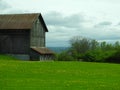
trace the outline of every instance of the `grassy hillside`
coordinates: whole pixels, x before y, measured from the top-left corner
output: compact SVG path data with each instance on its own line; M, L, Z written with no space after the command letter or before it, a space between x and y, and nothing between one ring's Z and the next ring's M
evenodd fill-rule
M0 90L120 90L120 66L119 64L95 63L76 62L34 62L16 61L6 61L2 60L1 62L0 60Z

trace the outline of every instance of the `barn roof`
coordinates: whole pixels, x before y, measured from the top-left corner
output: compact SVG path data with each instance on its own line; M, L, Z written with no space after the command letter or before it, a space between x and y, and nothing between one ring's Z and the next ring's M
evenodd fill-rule
M47 54L54 54L54 52L49 49L45 47L32 47L31 49L39 53L44 55Z
M3 29L19 29L17 30L22 29L31 29L33 25L34 22L39 18L39 19L41 22L47 33L48 31L48 30L45 23L41 14L37 13L32 13L34 14L1 14L0 17L0 30Z

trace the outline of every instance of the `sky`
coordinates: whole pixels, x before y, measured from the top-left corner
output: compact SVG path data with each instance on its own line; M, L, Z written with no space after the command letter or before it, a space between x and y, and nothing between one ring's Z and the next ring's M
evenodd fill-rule
M120 5L120 0L0 0L0 14L4 14L27 13L41 13L43 17L49 31L46 35L46 43L48 47L61 47L70 46L70 44L69 42L72 37L77 36L81 36L93 39L95 39L101 42L102 41L104 41L112 43L118 41L120 41L120 11L119 13Z

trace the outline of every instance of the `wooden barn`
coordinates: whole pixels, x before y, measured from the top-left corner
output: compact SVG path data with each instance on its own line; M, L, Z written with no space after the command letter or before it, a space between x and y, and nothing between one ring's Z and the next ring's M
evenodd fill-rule
M34 14L12 14L0 15L0 54L9 54L21 59L30 60L48 60L53 59L54 55L54 52L48 49L45 44L46 44L45 39L45 33L49 31L48 30L41 14L36 13Z

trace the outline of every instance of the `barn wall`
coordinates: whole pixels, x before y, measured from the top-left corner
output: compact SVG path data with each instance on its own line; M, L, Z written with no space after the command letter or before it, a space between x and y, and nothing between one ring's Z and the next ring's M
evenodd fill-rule
M29 54L30 44L30 40L29 42L30 37L29 34L29 30L0 30L0 53L5 54Z
M36 22L35 22L33 27L31 31L31 40L30 41L31 47L45 47L45 31L43 27L41 21L40 23L39 19L37 19Z
M7 54L10 55L16 58L17 59L25 61L29 61L30 59L30 55L28 54Z
M44 60L48 60L46 61L50 60L54 60L54 55L50 54L45 54L43 55L39 55L39 59L40 61Z

